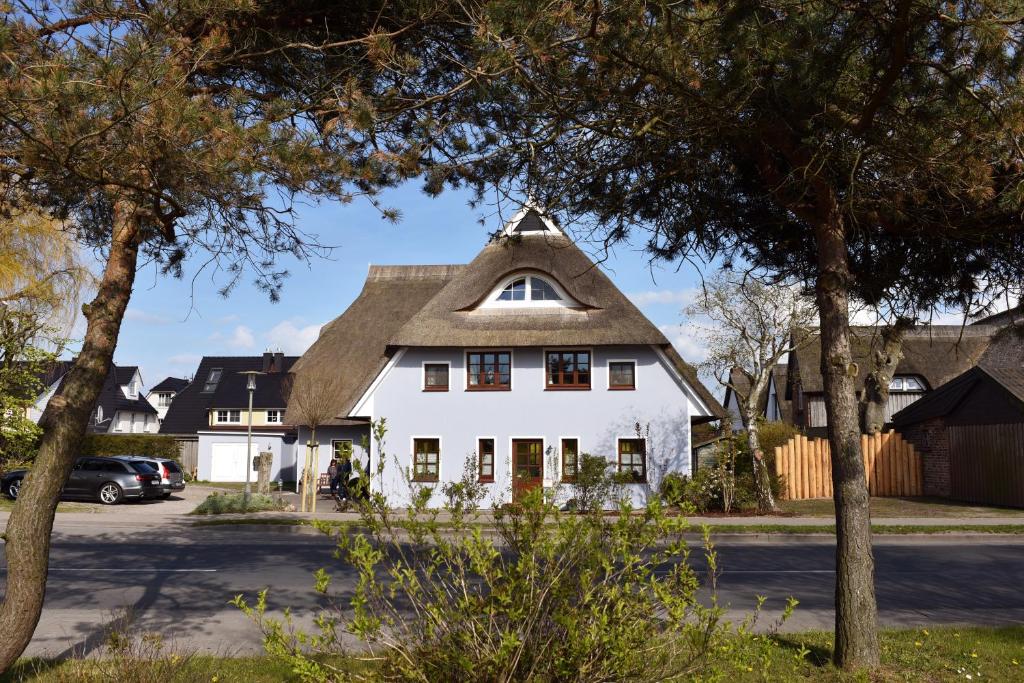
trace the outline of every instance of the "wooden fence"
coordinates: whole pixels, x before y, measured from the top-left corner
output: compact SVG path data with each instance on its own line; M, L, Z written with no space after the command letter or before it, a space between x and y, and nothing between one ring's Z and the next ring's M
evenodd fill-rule
M952 425L948 427L949 445L951 497L955 499L992 505L1024 506L1024 424L970 425Z
M179 439L178 441L180 448L180 459L181 465L184 471L190 474L194 474L198 467L198 441L194 439Z
M861 448L870 496L923 496L922 460L912 445L895 432L891 431L885 434L861 435ZM810 439L798 434L784 445L775 449L775 471L784 478L783 495L789 499L825 498L833 496L829 442L825 439Z

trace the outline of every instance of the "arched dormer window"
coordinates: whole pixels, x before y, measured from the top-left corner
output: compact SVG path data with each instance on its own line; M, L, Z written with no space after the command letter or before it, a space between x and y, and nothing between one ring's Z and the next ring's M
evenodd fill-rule
M527 307L556 307L577 308L581 305L573 299L558 285L552 281L541 276L528 273L521 273L509 277L501 283L485 298L481 308L499 308L520 306Z

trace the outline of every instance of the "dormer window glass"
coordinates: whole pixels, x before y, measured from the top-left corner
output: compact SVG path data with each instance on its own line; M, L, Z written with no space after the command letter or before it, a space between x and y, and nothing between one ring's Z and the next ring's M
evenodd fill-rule
M215 391L222 375L223 369L221 368L212 368L210 371L203 388L203 393L211 393Z
M890 382L889 388L890 392L922 392L926 390L924 384L921 379L915 376L894 376Z
M496 287L483 301L482 308L527 307L547 307L578 308L582 306L575 301L555 282L542 276L527 273L510 276Z
M498 300L503 301L522 301L526 300L527 284L527 278L518 278L507 285L499 295Z

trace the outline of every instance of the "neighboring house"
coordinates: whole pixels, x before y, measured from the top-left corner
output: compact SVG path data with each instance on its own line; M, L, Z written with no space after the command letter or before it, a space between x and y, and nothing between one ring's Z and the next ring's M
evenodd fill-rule
M913 328L903 340L903 358L895 369L884 419L889 423L893 415L977 364L1001 328L994 325L934 325ZM825 410L823 380L820 368L820 344L816 338L789 354L787 383L784 397L791 402L790 423L816 436L824 435L827 422ZM855 379L858 395L862 394L865 377L870 369L873 344L878 341L879 327L851 326L851 343L858 374Z
M644 502L667 472L689 473L691 466L691 425L721 418L725 412L662 334L558 227L534 209L524 209L468 265L371 266L361 293L342 315L324 327L315 342L294 366L293 373L333 373L340 383L334 420L317 429L320 472L325 471L331 457L349 452L374 471L382 454L370 441L370 421L386 419L385 468L371 483L397 504L409 499L403 469L417 482L432 486L458 480L466 470L486 486L486 504L513 501L526 490L572 480L581 453L606 456L613 468L636 478L626 488L636 503ZM311 436L291 408L285 422L297 425L300 445ZM444 500L437 486L431 504ZM638 438L635 427L639 423L645 432Z
M142 376L137 366L121 366L113 365L107 375L96 405L91 414L87 431L91 433L157 433L159 426L157 412L142 394ZM56 361L47 371L43 379L46 389L28 411L28 417L38 423L47 404L64 380L72 365L72 361Z
M196 475L200 480L230 482L245 481L245 468L248 464L252 481L256 480L256 471L246 453L248 426L248 404L247 377L242 372L257 371L256 388L253 394L252 430L253 434L251 457L265 451L274 454L270 478L295 481L294 429L286 428L283 422L286 405L284 394L287 373L298 358L277 353L265 353L261 356L227 357L204 357L191 382L176 394L160 427L160 433L176 436L183 445L183 453L188 453L193 442L196 455Z
M772 370L767 388L762 394L758 402L758 415L769 421L791 421L791 402L787 399L785 394L787 385L788 368L787 364L776 364ZM733 368L730 373L730 386L726 386L723 405L730 415L733 431L739 431L744 429L739 400L733 387L737 388L744 393L749 393L750 387L749 382L744 374L737 368Z
M147 395L147 400L156 408L159 421L162 422L176 394L186 387L190 381L182 378L168 377L150 389Z
M949 497L983 504L1024 506L1024 340L1024 327L1006 329L998 335L976 366L964 372L893 416L894 427L921 452L924 472L924 491L926 495Z

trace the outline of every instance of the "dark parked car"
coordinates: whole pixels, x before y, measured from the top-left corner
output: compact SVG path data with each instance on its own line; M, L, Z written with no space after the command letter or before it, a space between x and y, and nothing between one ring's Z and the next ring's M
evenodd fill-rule
M92 457L84 457L77 460L61 494L62 499L78 499L97 500L103 504L112 505L128 499L160 498L168 491L161 481L161 474L149 464L142 461ZM0 490L10 498L17 499L24 477L28 474L28 470L15 470L0 476Z

